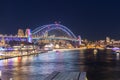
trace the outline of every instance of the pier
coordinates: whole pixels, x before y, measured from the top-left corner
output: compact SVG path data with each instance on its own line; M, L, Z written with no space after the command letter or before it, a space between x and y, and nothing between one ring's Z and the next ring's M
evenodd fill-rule
M49 76L44 79L45 80L86 80L86 72L59 72L56 71L52 72Z

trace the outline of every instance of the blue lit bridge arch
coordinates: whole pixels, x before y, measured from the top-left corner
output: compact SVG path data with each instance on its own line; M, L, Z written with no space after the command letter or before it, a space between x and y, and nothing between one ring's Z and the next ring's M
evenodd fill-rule
M49 25L44 25L37 28L32 31L32 33L33 41L37 41L44 38L49 39L53 39L53 37L45 37L45 34L53 30L58 30L62 32L64 33L62 35L65 37L62 37L58 36L60 37L55 36L54 39L60 39L65 40L76 41L80 41L78 39L72 31L65 26L64 26L60 24L47 24ZM57 34L57 33L58 32L54 33Z

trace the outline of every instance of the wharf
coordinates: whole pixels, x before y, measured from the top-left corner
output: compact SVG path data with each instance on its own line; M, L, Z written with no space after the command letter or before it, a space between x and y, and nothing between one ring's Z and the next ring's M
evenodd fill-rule
M53 72L49 75L49 76L44 79L45 80L87 80L86 76L86 72L59 72L55 71Z

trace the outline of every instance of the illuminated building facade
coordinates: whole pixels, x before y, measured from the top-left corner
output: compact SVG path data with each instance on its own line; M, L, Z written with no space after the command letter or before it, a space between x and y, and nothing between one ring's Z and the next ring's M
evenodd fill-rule
M24 37L25 35L24 36L24 31L22 29L18 29L18 37Z

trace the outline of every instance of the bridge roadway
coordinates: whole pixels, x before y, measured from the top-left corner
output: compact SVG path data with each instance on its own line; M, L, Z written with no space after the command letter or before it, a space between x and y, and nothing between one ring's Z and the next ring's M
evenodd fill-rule
M34 37L31 39L36 40L46 39L49 40L63 40L76 41L80 41L78 39L74 39L65 37Z

